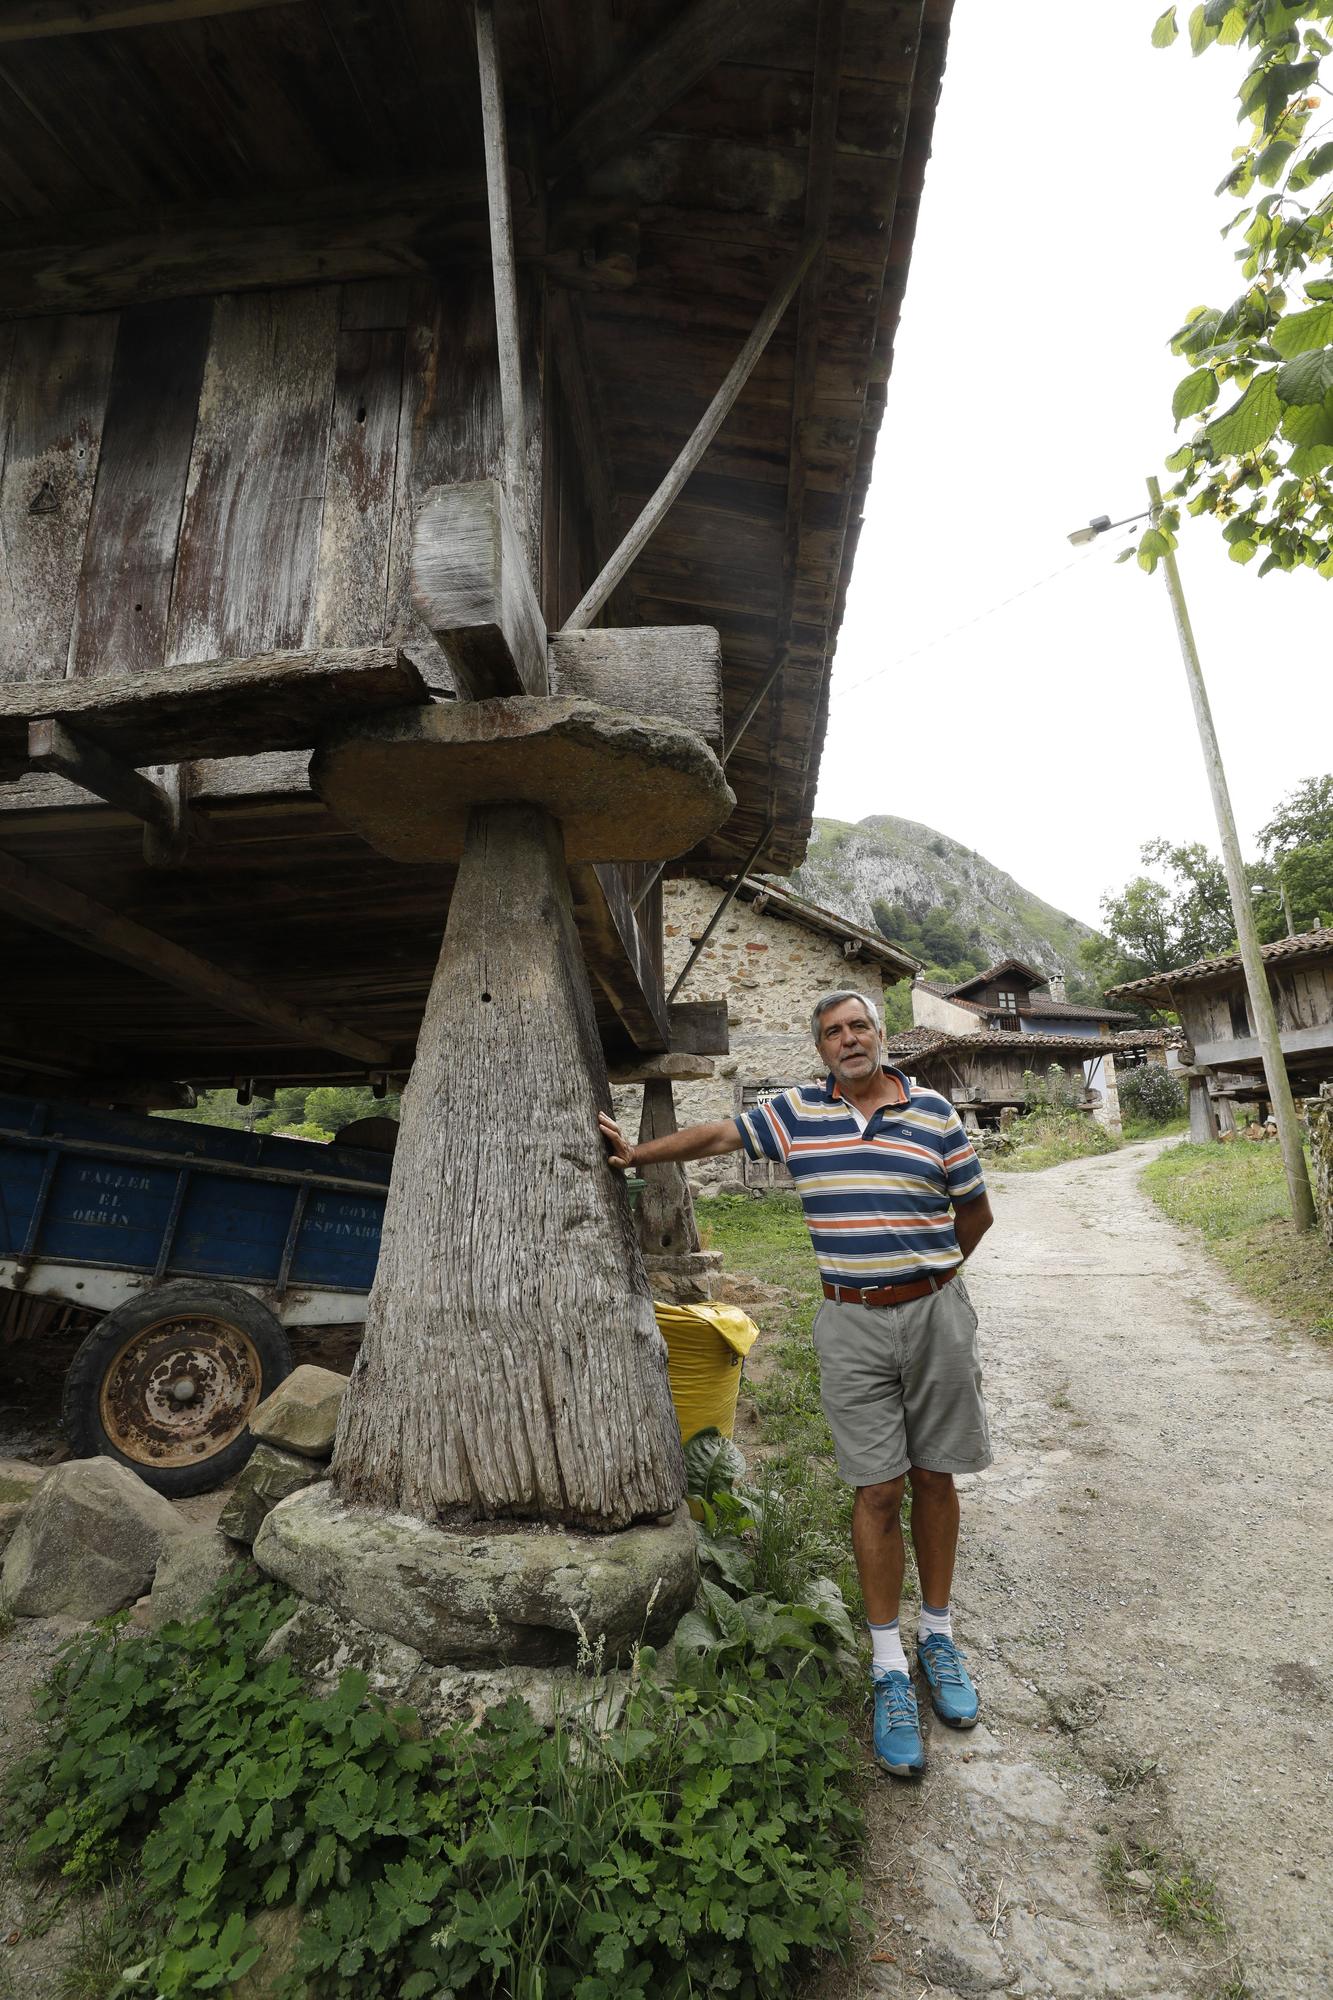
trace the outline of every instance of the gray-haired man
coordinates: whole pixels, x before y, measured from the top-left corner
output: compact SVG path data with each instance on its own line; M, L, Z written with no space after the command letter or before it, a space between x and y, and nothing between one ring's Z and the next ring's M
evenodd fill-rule
M826 1296L812 1329L820 1366L821 1396L842 1474L856 1488L851 1537L872 1639L876 1758L894 1777L917 1777L926 1768L918 1716L898 1620L905 1556L899 1517L906 1478L913 1488L911 1530L923 1600L916 1655L937 1714L953 1727L970 1728L978 1717L977 1695L952 1637L950 1594L960 1523L954 1474L979 1471L992 1462L973 1310L959 1271L993 1221L978 1160L951 1104L883 1063L883 1037L875 1005L857 991L824 994L812 1011L811 1032L830 1073L824 1083L795 1087L735 1118L700 1124L636 1146L604 1114L600 1120L613 1168L720 1156L737 1150L787 1164L800 1194Z

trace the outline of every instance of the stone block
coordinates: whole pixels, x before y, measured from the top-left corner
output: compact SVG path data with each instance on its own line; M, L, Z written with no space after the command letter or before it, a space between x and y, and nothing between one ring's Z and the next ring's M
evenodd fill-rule
M268 1444L312 1458L327 1459L332 1452L338 1417L348 1377L331 1370L305 1363L297 1368L256 1408L248 1426L253 1436Z
M235 1541L251 1545L268 1514L279 1502L324 1478L327 1471L321 1462L266 1444L259 1444L245 1465L218 1519L218 1530Z
M583 1649L612 1663L641 1639L654 1642L671 1632L695 1593L697 1574L693 1525L683 1504L665 1525L634 1526L611 1534L577 1533L536 1523L495 1521L467 1531L444 1530L413 1518L344 1508L326 1484L292 1496L269 1512L254 1543L258 1565L308 1599L414 1648L433 1665L572 1665Z
M164 1545L183 1532L183 1525L168 1501L120 1463L101 1457L69 1461L47 1472L27 1506L7 1548L0 1580L0 1604L20 1616L66 1615L85 1620L104 1616L131 1605L149 1589Z
M31 1465L24 1461L0 1457L0 1555L5 1550L23 1515L23 1511L45 1475L45 1469Z
M222 1533L207 1529L190 1531L173 1538L164 1545L153 1580L147 1622L154 1631L172 1622L188 1623L198 1615L202 1604L229 1571L245 1559L235 1542Z
M654 1298L668 1303L685 1304L708 1302L714 1298L721 1280L723 1258L720 1252L697 1251L673 1257L645 1258L645 1268Z

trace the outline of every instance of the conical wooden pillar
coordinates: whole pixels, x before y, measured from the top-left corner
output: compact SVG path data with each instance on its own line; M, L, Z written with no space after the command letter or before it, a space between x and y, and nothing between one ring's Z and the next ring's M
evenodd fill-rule
M535 1518L608 1530L672 1510L684 1491L683 1463L665 1363L623 1184L607 1170L594 1116L611 1098L571 904L559 824L536 806L474 807L406 1097L378 1269L368 1306L365 1336L344 1403L333 1468L336 1491L348 1503L380 1506L446 1525L504 1517Z

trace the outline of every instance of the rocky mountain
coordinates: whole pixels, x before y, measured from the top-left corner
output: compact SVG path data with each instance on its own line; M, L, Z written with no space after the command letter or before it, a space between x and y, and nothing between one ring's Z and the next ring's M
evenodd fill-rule
M868 928L877 928L876 912L898 906L917 926L944 918L989 964L1011 954L1050 973L1064 971L1072 987L1087 980L1078 955L1081 940L1094 934L1087 925L1041 900L980 854L932 828L887 814L852 823L817 818L805 864L786 881L793 891ZM943 955L905 936L895 939L919 957L937 960Z

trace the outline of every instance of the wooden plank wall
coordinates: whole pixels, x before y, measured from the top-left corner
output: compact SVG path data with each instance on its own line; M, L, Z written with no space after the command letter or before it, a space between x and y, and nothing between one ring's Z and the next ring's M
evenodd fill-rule
M404 640L436 688L451 685L441 653L410 607L412 516L430 486L500 471L502 451L490 276L480 271L440 282L346 283L173 301L109 313L40 318L0 328L0 681L134 674L169 664L287 649ZM558 550L564 585L550 581L560 599L573 587L567 550L587 537L579 464L571 451L544 467L542 300L535 283L525 296L531 519L554 507L552 526L534 535L534 562Z

